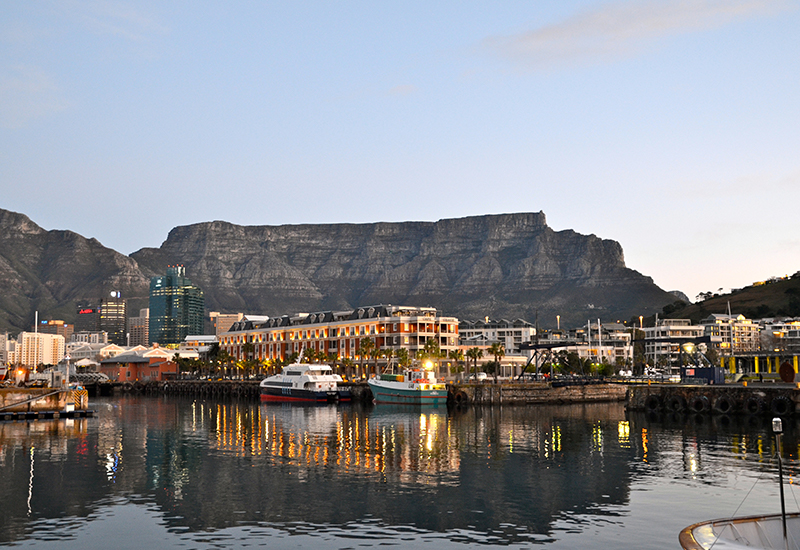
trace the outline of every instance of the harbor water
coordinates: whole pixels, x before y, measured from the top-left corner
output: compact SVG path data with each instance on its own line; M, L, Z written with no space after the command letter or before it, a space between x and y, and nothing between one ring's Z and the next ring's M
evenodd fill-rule
M0 423L0 546L91 550L109 548L374 548L386 546L443 549L522 547L606 549L678 548L679 530L704 519L779 511L776 451L768 417L627 414L621 404L449 409L355 404L308 406L168 397L124 396L94 400L95 418ZM785 420L784 450L787 511L798 510L797 472L798 426L795 420Z

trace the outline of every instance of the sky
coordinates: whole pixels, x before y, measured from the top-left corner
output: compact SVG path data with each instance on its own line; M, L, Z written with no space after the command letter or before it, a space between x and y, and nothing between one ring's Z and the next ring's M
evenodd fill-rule
M792 275L800 264L800 0L456 1L135 2L98 0L6 0L0 4L0 207L25 214L45 229L70 229L123 253L160 245L174 226L217 220L247 225L424 221L488 214L544 211L550 227L616 240L622 245L627 266L653 278L665 290L681 290L693 300L699 292L737 289L772 276Z

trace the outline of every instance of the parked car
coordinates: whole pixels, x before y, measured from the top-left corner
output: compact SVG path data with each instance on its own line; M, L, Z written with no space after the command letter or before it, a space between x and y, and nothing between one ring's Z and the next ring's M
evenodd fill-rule
M476 372L478 373L474 373L470 376L470 380L477 381L483 381L487 379L487 373L483 372Z

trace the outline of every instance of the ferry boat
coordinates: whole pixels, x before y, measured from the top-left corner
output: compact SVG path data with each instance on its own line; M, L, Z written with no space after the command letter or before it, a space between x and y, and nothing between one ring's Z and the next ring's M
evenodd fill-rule
M402 374L392 374L384 373L375 378L368 379L375 403L407 404L416 405L445 405L447 400L447 389L445 384L437 381L433 370L417 369L410 368L404 370Z
M338 374L334 374L330 366L321 364L294 363L283 367L281 373L265 378L260 384L260 393L261 401L289 401L322 402L349 401L351 397L351 391L339 389L337 384L343 380Z

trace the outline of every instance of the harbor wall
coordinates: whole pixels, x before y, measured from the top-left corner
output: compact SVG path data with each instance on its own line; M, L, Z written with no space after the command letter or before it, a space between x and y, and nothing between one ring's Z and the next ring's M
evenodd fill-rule
M480 405L533 405L605 402L625 401L627 388L623 385L613 384L585 384L554 387L546 383L514 384L497 384L475 383L473 384L448 384L448 392L453 402L457 405L475 404Z
M794 414L798 409L797 405L800 400L800 392L795 385L774 385L749 386L734 384L712 385L657 385L630 386L626 400L626 409L650 412L680 412L722 414L770 414L780 416Z

